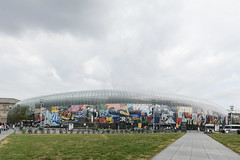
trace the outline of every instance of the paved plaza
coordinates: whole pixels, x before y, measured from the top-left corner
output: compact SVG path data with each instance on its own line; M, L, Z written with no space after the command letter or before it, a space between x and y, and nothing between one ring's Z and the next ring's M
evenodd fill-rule
M153 160L240 160L240 155L234 152L205 134L201 132L189 132L168 147L153 158Z
M7 131L1 131L0 138L0 142L2 140L9 135L13 133L13 131L14 130L10 129Z

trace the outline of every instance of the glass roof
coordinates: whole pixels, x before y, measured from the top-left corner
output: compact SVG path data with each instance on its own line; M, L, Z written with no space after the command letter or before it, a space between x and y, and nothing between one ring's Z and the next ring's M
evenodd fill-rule
M190 106L199 107L204 109L208 109L212 110L217 111L225 115L227 112L224 108L214 103L208 101L175 94L162 93L157 91L131 90L82 90L84 91L79 91L62 93L32 98L26 99L18 102L16 105L36 107L40 107L40 99L44 100L43 101L43 106L64 106L69 105L92 104L98 104L121 103L144 104L153 104L154 102L157 104L173 106Z

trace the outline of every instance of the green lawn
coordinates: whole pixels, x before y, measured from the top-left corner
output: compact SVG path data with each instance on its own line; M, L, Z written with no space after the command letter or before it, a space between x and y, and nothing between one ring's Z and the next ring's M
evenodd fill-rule
M218 141L227 147L231 149L237 153L240 154L240 135L238 134L208 134L209 136Z
M19 159L39 159L43 160L48 159L70 159L112 159L149 159L165 148L170 144L183 135L183 133L156 133L154 134L86 134L70 135L72 134L64 135L53 134L51 135L46 134L44 135L39 134L33 135L18 135L14 134L9 136L0 142L0 159L12 159L10 160Z

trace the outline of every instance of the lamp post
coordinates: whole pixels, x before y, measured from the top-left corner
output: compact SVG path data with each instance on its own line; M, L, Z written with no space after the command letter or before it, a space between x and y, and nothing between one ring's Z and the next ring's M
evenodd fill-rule
M156 102L155 100L152 100L153 108L152 107L153 120L153 132L155 129L155 123L154 120L155 122L155 118L154 114L156 113L154 113Z
M43 123L42 118L43 117L42 113L43 99L40 99L40 112L41 110L40 116L41 114L40 119L40 127L43 128L43 126L42 121Z
M233 121L232 114L233 110L234 112L234 106L232 104L230 107L231 120L231 124L233 124L233 122L232 119Z

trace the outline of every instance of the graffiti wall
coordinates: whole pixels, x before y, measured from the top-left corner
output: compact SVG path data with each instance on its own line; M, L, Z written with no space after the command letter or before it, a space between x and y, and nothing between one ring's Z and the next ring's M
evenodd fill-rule
M142 123L155 123L161 125L168 124L175 125L179 125L183 123L198 125L210 123L215 123L224 122L224 119L216 114L207 110L199 109L193 107L179 106L156 105L148 104L102 104L98 105L80 105L58 106L54 106L50 107L42 108L42 112L39 108L35 112L35 123L40 123L40 120L44 121L44 125L54 126L58 126L63 123L69 122L84 123L119 123L123 122L131 124L134 123L138 123L139 125Z

